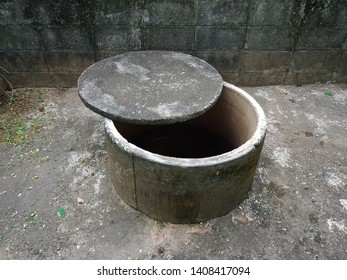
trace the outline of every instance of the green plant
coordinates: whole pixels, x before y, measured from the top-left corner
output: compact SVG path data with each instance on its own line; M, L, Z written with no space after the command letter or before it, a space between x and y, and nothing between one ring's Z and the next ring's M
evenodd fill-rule
M39 212L35 211L33 212L24 218L23 230L24 229L26 229L28 225L33 224L35 219L37 218L37 213Z
M35 94L38 101L40 102L44 102L44 94L40 92L36 92Z
M6 142L11 143L18 143L22 142L26 140L28 136L26 132L27 127L26 124L23 119L19 118L12 118L7 125L7 127L3 127L7 133L7 135Z
M161 229L165 227L165 225L162 221L155 219L154 218L155 225Z
M103 142L99 145L100 149L106 149L107 147L107 143L105 142Z
M331 91L328 91L323 94L326 96L331 96L329 97L333 96L333 93Z
M33 212L27 216L25 218L25 222L32 223L33 221L37 216L37 211L35 211Z

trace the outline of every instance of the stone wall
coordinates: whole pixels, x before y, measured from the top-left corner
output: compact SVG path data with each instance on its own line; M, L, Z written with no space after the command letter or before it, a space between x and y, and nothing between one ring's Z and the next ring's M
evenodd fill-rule
M347 0L183 0L179 1L167 0L15 0L0 0L0 65L11 73L5 75L12 83L14 87L33 86L76 86L77 77L86 67L99 60L125 51L148 50L174 50L192 54L206 60L218 69L226 81L240 85L293 84L313 83L319 81L347 82Z

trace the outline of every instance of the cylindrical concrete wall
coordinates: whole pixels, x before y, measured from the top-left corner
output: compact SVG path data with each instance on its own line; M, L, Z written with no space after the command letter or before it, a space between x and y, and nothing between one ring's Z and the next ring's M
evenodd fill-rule
M228 83L224 83L222 94L215 106L202 115L192 120L187 121L181 124L194 129L209 131L211 135L218 135L229 143L232 148L220 154L215 154L199 158L165 156L160 153L163 147L157 148L158 153L149 151L134 144L139 136L155 130L170 131L170 125L162 126L150 126L116 123L106 118L105 125L110 157L110 168L112 181L117 192L123 200L133 207L154 218L173 223L188 223L204 221L227 213L238 205L244 199L252 184L257 164L261 151L266 132L266 122L264 112L256 101L244 91ZM158 143L168 145L168 149L176 144L169 141Z

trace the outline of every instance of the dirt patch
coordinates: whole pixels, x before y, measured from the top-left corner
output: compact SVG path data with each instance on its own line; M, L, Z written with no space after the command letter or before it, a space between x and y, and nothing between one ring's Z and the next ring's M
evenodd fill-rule
M347 259L345 247L347 235L346 150L346 85L318 85L301 86L303 87L283 86L244 88L257 99L266 112L268 121L268 132L252 189L241 205L226 215L200 224L174 225L155 220L133 209L119 198L111 182L104 133L104 119L85 107L78 96L77 89L20 89L21 97L9 108L7 103L2 102L0 106L0 126L7 117L22 118L26 126L25 133L29 136L18 143L0 142L0 259L210 259ZM32 124L35 120L43 126L34 130ZM36 92L44 94L44 100L38 100ZM287 101L295 96L296 104ZM332 92L334 96L325 96L327 91ZM44 105L43 112L38 108Z
M45 93L37 89L17 89L12 91L7 91L0 96L0 143L11 143L18 144L28 142L43 125L41 121L36 117L33 116L44 112L45 108Z

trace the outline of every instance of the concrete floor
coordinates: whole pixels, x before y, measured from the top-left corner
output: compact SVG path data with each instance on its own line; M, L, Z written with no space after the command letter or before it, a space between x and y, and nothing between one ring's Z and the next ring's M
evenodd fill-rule
M44 110L27 113L27 119L40 120L43 126L30 143L21 145L1 144L0 152L0 259L347 259L347 84L315 84L302 86L273 86L245 88L262 106L268 118L268 132L253 187L248 197L240 206L224 216L200 224L188 225L173 225L154 220L131 208L118 197L112 186L108 172L108 160L103 129L103 118L85 108L77 95L77 90L39 89L45 96Z

